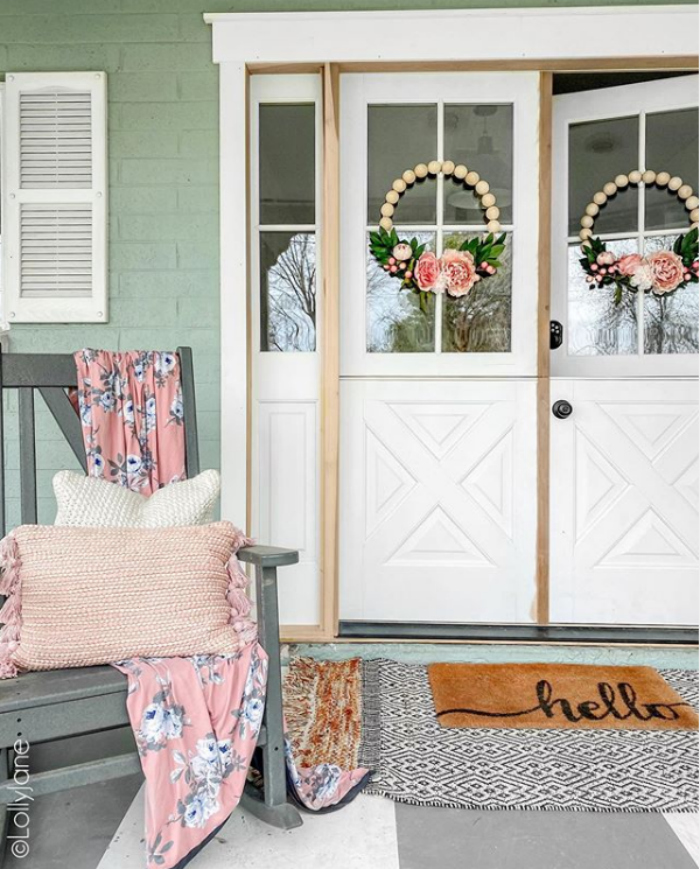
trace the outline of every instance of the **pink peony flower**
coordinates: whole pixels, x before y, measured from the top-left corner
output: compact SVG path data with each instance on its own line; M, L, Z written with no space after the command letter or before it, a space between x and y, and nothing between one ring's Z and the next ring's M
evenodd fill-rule
M601 266L605 266L612 265L615 260L615 257L613 253L609 251L605 251L597 255L596 262Z
M473 256L468 252L449 249L442 254L442 270L446 280L448 293L456 298L468 294L475 282L477 277L475 264Z
M617 267L620 274L626 276L632 276L642 263L642 257L637 253L624 256L617 262Z
M662 294L675 290L683 281L684 266L681 257L671 251L660 250L650 255L647 259L651 272L653 293Z
M410 260L413 254L410 244L404 243L400 243L395 245L392 251L392 254L395 259L400 262Z
M438 291L435 286L438 284L441 274L441 262L433 252L427 251L422 253L415 265L414 272L414 278L420 290L425 291Z

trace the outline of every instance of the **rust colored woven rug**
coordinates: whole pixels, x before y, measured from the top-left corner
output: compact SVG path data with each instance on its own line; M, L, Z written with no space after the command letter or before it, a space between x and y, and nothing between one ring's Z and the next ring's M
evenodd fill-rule
M698 728L698 717L694 709L678 695L655 669L644 667L609 667L561 664L432 664L427 668L439 725L446 728L514 728L581 729L689 730Z
M372 767L374 758L367 758L365 734L372 730L362 724L366 713L363 694L362 661L358 659L336 662L315 660L307 658L291 658L284 682L284 706L287 731L294 746L296 762L302 766L312 766L322 763L333 763L344 769L352 769L361 766Z

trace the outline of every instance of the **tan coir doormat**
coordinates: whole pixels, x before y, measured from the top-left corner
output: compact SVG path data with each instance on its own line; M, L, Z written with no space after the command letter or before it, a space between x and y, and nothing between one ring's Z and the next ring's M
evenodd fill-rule
M645 667L607 667L559 664L508 664L480 665L439 663L427 667L438 722L444 727L459 728L632 729L655 730L694 729L698 727L698 716L653 668Z

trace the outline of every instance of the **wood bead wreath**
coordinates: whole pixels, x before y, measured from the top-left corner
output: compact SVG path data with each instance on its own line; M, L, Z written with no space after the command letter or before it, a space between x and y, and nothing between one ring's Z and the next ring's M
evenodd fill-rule
M620 304L624 290L635 291L651 291L657 295L665 295L691 283L698 283L698 220L700 216L700 199L693 193L693 189L679 177L664 171L657 173L651 170L634 170L627 175L621 174L603 186L602 190L595 193L580 221L582 227L579 235L584 256L579 260L591 289L607 286L615 286L614 299L616 305ZM606 244L592 234L596 217L611 198L631 185L655 185L675 192L689 213L691 227L690 231L677 237L671 250L659 250L646 256L636 253L618 257L606 248Z
M450 160L442 161L434 160L403 172L402 176L394 181L380 210L381 215L378 230L370 233L370 252L387 273L401 281L401 287L418 293L421 298L421 307L425 310L429 293L446 293L456 297L467 295L475 284L496 274L501 265L498 258L505 248L506 233L499 234L501 227L499 220L500 212L488 183L478 173ZM399 238L392 220L401 197L416 181L440 174L453 177L475 192L479 199L487 221L487 233L481 238L472 238L463 242L458 249L446 249L439 258L415 238L410 240Z

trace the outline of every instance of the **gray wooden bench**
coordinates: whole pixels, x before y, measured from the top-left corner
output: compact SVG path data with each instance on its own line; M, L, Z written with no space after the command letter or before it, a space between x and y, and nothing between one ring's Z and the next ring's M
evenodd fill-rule
M14 679L0 681L0 862L1 867L9 817L7 806L17 799L13 786L13 746L19 738L31 745L125 727L129 722L126 710L126 677L110 666L95 667L23 674ZM262 820L287 830L303 823L297 809L287 802L284 746L276 568L298 562L297 551L263 546L250 546L239 551L239 559L255 567L257 613L260 641L269 656L269 674L264 717L258 741L265 784L262 792L248 784L241 804ZM7 389L18 390L20 485L20 508L22 524L37 524L37 484L35 438L35 395L39 393L83 469L86 465L81 426L66 390L78 384L72 355L10 354L0 355L0 399ZM34 774L31 779L33 797L140 772L140 762L135 749L125 754ZM181 363L187 473L190 478L200 472L192 356L190 348L178 348ZM0 537L6 533L3 400L0 402Z

